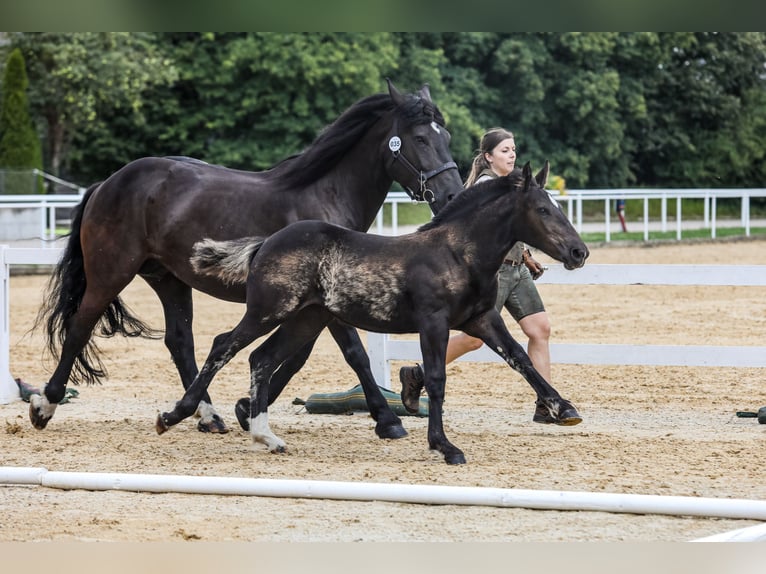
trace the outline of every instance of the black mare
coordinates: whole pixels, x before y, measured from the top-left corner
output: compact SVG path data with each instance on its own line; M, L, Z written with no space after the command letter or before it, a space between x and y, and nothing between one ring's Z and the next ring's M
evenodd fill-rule
M371 226L394 180L404 186L415 199L429 202L433 211L438 211L461 186L460 176L449 150L450 136L426 85L414 94L402 94L389 82L388 91L357 101L322 132L306 150L262 172L238 171L188 158L144 158L133 161L87 191L73 218L73 226L63 257L54 272L39 320L45 322L50 350L61 357L41 396L35 394L30 401L30 420L35 427L42 430L51 419L71 377L73 381L95 382L106 375L91 333L96 329L103 335L156 336L142 321L131 315L118 296L137 274L158 294L165 316L164 340L186 389L199 373L194 356L192 288L227 301L245 302L245 285L223 277L198 274L190 264L193 246L204 238L223 241L255 235L268 236L296 220L321 220L363 232ZM398 438L407 434L376 385L369 366L369 361L356 329L333 321L328 327L361 382L379 437ZM309 356L315 342L307 340L302 348L293 348L272 382L272 401ZM199 430L225 433L228 429L213 407L207 392L200 396Z
M506 176L476 185L460 194L418 231L395 238L361 233L324 222L303 221L291 225L269 237L229 242L202 241L195 249L194 264L200 273L224 274L233 281L236 268L247 287L246 313L232 331L217 336L199 375L170 413L159 414L155 427L160 434L192 414L215 374L240 350L278 325L282 326L250 354L251 384L250 429L254 442L263 443L272 452L284 451L286 444L269 429L267 407L271 374L288 355L313 338L335 318L368 331L394 333L419 333L427 392L430 399L428 434L429 447L442 453L448 464L465 463L464 453L446 438L441 420L445 386L445 354L450 329L458 329L481 340L524 377L537 394L537 400L559 424L576 424L582 421L578 411L536 371L525 351L511 336L495 306L498 271L507 252L519 240L535 247L572 269L582 266L590 252L558 205L541 186L548 174L548 162L535 178L528 164Z

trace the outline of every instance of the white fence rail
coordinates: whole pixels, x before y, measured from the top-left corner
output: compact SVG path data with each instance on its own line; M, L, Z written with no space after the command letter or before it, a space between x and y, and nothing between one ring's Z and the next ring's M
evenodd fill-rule
M554 363L615 365L623 364L638 365L737 367L766 368L766 347L744 346L636 345L594 344L551 344L551 358ZM670 285L746 286L766 287L766 265L630 265L626 264L606 265L593 264L574 271L567 271L561 265L553 264L539 282L553 284ZM10 373L10 266L18 264L52 265L58 261L62 253L61 248L18 248L0 245L0 385L0 403L11 401L18 397L18 390ZM367 333L367 343L373 373L378 384L391 389L391 360L420 361L421 357L418 341L393 339L384 334ZM502 362L496 354L483 347L458 359L462 361Z
M28 210L35 209L39 211L38 222L38 233L36 238L46 239L54 239L58 220L57 209L62 208L72 208L81 202L82 196L74 194L58 195L0 195L0 209L13 210L23 209Z
M675 227L676 239L681 240L684 229L698 228L709 229L712 238L716 237L718 228L721 224L717 216L717 199L728 198L741 200L739 226L744 228L746 237L751 235L750 199L755 198L766 197L766 188L744 188L740 189L624 189L602 190L570 190L564 195L554 195L555 199L563 206L578 232L582 233L584 228L583 205L584 201L596 201L603 202L604 220L594 227L595 231L604 231L606 243L612 240L613 213L612 202L618 199L630 199L643 201L641 225L644 240L648 240L650 228L657 227L664 233ZM405 192L390 192L385 203L391 205L391 217L390 234L398 235L398 204L413 202ZM702 221L692 220L683 221L682 201L690 199L704 200ZM658 200L662 203L659 221L650 221L649 212L649 200ZM385 230L383 209L378 215L375 226L375 233L384 234ZM673 223L669 219L667 206L669 201L675 201L676 213Z
M686 223L682 220L682 201L690 199L704 200L704 216L701 222L695 222L697 228L710 229L711 237L716 238L718 224L717 211L717 200L723 198L741 199L740 226L744 228L746 236L750 236L751 221L750 214L750 199L756 197L766 197L766 188L743 188L739 189L624 189L602 190L569 190L566 195L554 196L567 211L568 217L578 231L583 232L583 202L588 201L599 201L604 203L604 219L600 224L607 242L612 241L612 202L618 199L637 199L643 201L642 225L644 240L648 240L651 224L658 223L660 231L667 232L672 224L676 227L676 238L680 240ZM54 238L57 219L56 208L72 208L81 201L82 187L79 194L57 195L0 195L0 209L39 208L39 234L37 238L50 239ZM386 204L391 206L391 226L384 226L383 208L378 214L374 228L375 233L397 235L399 231L398 205L413 202L405 192L392 192L387 195ZM661 200L661 214L658 222L649 222L649 200ZM667 207L668 201L676 201L676 213L674 222L670 222Z

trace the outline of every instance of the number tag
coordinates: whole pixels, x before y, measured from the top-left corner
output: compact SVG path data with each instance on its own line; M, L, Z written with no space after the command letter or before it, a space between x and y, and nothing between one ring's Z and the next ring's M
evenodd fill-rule
M393 152L397 152L401 147L401 139L397 136L392 136L389 141L388 143L389 149Z

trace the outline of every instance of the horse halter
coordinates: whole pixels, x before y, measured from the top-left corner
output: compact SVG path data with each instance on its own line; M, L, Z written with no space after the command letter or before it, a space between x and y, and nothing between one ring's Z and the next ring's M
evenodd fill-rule
M404 155L401 151L402 140L398 135L398 122L396 118L394 121L394 135L389 139L388 146L395 160L399 161L411 172L418 178L419 190L414 192L409 186L404 186L406 191L412 200L416 202L426 202L430 204L434 202L436 198L434 193L427 185L428 180L449 169L458 169L457 164L453 161L448 162L432 170L425 172L421 169L416 168Z

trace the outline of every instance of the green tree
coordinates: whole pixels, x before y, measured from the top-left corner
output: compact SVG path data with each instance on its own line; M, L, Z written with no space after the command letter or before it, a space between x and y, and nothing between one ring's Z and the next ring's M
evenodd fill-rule
M69 157L69 147L76 133L86 131L95 122L99 122L99 114L106 107L137 123L142 122L143 95L149 86L175 81L177 75L174 67L156 48L152 35L136 33L16 33L9 35L12 44L24 53L30 80L30 104L36 115L44 120L47 130L45 144L45 159L52 173L59 175L63 164Z
M765 179L764 156L766 145L766 78L763 71L766 60L766 34L760 33L659 33L660 49L653 71L643 79L647 109L647 120L643 126L638 157L643 184L656 186L663 185L678 187L745 187L762 186Z
M157 36L158 49L171 59L180 76L172 85L155 86L146 95L144 102L145 123L138 125L113 112L107 123L78 135L77 146L87 147L87 156L77 160L79 169L86 170L99 166L102 176L126 161L144 155L188 155L210 162L250 170L264 169L306 147L326 125L358 99L385 90L385 74L395 66L399 53L390 33L370 33L168 33ZM398 86L404 90L420 87L407 85L393 77Z
M41 143L30 116L27 94L28 80L23 56L20 50L16 49L10 53L4 70L2 86L2 101L0 105L0 169L9 170L5 175L2 193L15 194L42 192L43 188L39 174L34 176L32 169L42 170L42 154ZM17 170L21 173L11 173Z

